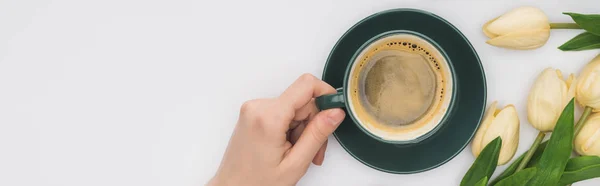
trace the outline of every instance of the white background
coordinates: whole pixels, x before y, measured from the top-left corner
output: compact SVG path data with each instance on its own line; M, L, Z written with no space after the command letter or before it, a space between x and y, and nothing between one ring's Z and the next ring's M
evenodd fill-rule
M50 186L161 185L204 185L213 175L218 166L237 118L239 106L247 99L277 96L298 76L306 72L320 76L328 54L339 37L350 27L363 18L379 11L402 7L418 8L430 11L447 19L465 34L479 53L487 75L488 102L498 100L500 105L515 104L521 117L521 141L517 154L524 153L537 133L526 121L525 104L528 91L537 74L547 67L556 67L567 73L577 73L599 50L580 52L561 52L555 48L580 32L573 30L555 30L545 47L531 51L506 50L487 45L480 27L487 21L514 7L532 5L542 8L553 22L569 22L570 18L560 14L564 11L600 13L598 0L580 1L539 0L533 1L452 1L440 0L410 1L394 0L382 1L366 0L358 1L336 0L274 1L252 0L225 1L157 0L56 0L52 1L14 0L0 0L0 186L39 185ZM474 159L469 147L450 162L434 170L414 175L395 175L372 170L354 159L331 137L323 167L312 167L298 185L457 185ZM600 178L575 185L600 185Z

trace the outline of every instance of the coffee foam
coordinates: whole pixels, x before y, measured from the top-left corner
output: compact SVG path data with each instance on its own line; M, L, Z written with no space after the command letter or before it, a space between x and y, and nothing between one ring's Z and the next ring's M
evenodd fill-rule
M382 51L374 55L371 60L375 61L368 64L364 69L365 73L362 73L359 78L359 87L365 88L359 89L362 103L367 106L366 110L376 117L382 124L386 124L390 126L396 126L407 125L417 120L428 111L435 98L436 80L436 75L430 67L427 60L422 55L400 51Z
M357 58L350 72L349 93L349 105L362 126L377 136L387 140L400 141L414 139L427 133L437 126L447 111L452 93L452 77L449 66L439 50L423 39L409 34L399 34L385 37L369 45ZM393 79L394 83L390 83L389 79ZM406 87L413 87L411 90Z

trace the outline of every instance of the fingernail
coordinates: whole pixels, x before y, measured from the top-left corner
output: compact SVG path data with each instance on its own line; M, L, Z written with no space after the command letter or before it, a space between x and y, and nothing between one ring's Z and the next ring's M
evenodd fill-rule
M341 123L341 122L344 118L345 117L345 113L340 109L331 109L328 114L327 117L329 121L330 124L335 126Z
M315 165L319 166L323 166L322 165L324 161L324 159L322 159L318 161Z

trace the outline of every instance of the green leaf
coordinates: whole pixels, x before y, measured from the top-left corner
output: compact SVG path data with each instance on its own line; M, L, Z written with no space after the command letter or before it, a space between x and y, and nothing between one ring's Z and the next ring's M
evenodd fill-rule
M573 171L581 169L591 165L600 165L600 157L598 156L581 156L579 157L573 158L569 160L565 169L565 171Z
M491 181L489 185L496 185L499 181L504 179L512 175L516 170L520 163L523 159L525 155L528 151L527 151L523 154L520 157L514 161L499 175L493 180Z
M600 177L600 157L596 156L581 156L583 157L578 157L570 159L565 169L565 171L560 178L559 185L565 185L588 179Z
M572 99L567 106L566 106L558 120L547 146L535 167L537 168L537 174L529 181L527 185L543 186L550 185L557 185L569 159L572 151L574 112L574 99Z
M496 184L496 186L507 186L522 185L523 183L527 183L530 180L535 176L537 172L537 168L533 167L534 168L528 168L520 171L504 179L503 179Z
M582 28L591 33L596 35L600 35L600 15L596 14L582 14L566 12L562 14L571 16L572 19Z
M509 167L505 169L502 173L493 180L491 181L489 185L496 185L499 181L504 179L514 174L517 168L528 151L525 151L521 156L511 163ZM531 167L535 165L535 162L539 161L540 158L548 143L548 141L545 141L540 144L532 156L529 163L528 162L527 168Z
M491 177L497 166L502 140L499 136L495 139L487 144L463 178L460 185L463 186L472 186L482 179L486 177Z
M486 186L488 181L488 177L485 177L479 181L474 185L476 186Z
M588 32L584 32L584 33L578 35L566 42L562 45L558 47L560 50L565 51L579 51L600 48L600 36L592 34L593 33Z

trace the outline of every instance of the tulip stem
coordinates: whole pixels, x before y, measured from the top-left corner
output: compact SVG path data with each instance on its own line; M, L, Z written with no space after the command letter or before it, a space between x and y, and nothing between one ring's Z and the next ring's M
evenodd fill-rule
M550 28L553 29L581 29L581 28L578 24L574 23L550 23Z
M583 127L587 118L590 114L592 112L592 108L588 106L586 106L582 115L579 120L576 124L575 127L574 134L573 138L575 138Z
M546 134L547 133L543 132L540 131L537 136L534 142L529 150L525 156L522 160L519 165L515 171L516 172L520 171L520 170L524 169L529 162L534 153L544 138Z

